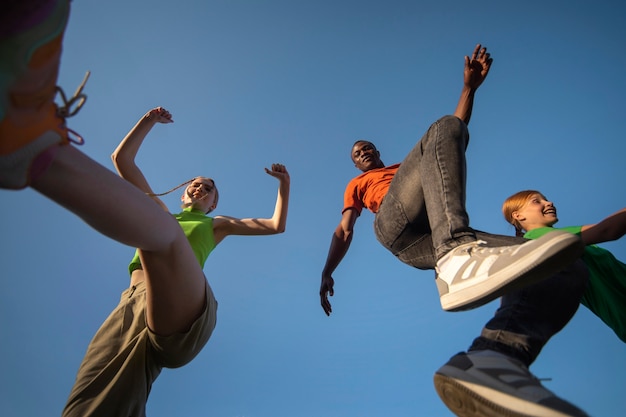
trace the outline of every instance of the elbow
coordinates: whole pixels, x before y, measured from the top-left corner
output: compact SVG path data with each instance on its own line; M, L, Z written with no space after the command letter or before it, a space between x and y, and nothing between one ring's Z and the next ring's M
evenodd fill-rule
M114 166L114 167L118 168L120 164L120 158L118 153L117 152L113 152L111 155L111 159Z
M257 233L263 235L272 235L284 233L286 229L286 225L277 223L270 222L270 223L263 224L262 227L258 229Z
M283 210L281 214L277 216L274 217L271 222L271 228L274 234L281 234L285 232L286 231L287 217L286 210Z

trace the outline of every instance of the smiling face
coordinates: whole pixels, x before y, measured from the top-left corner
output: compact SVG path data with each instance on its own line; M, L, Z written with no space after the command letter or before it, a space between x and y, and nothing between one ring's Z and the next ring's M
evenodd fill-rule
M384 163L380 160L380 153L372 143L367 141L357 141L352 148L351 156L352 160L357 168L358 169L364 172L374 169L384 167Z
M213 180L209 178L201 177L197 177L187 186L181 198L183 207L191 207L207 213L215 209L218 202L218 193Z
M552 226L558 222L557 212L555 207L552 202L548 201L547 198L540 193L531 193L528 197L524 205L511 213L512 218L518 222L522 229L527 231L541 227Z

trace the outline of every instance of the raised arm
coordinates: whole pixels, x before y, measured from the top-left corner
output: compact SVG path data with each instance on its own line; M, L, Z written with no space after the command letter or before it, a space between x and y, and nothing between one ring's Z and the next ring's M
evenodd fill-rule
M333 310L327 297L334 295L334 280L332 276L333 273L349 249L353 236L354 225L358 216L357 211L353 209L347 209L343 214L340 222L333 234L326 262L322 273L320 291L320 296L321 306L328 317Z
M290 179L289 174L284 165L278 164L272 164L271 170L266 168L266 173L279 180L279 185L274 212L271 218L247 218L241 219L225 216L216 216L214 220L214 235L216 243L221 242L227 235L267 235L283 233L286 228L290 187Z
M139 149L145 138L152 128L157 123L173 123L172 115L162 107L157 107L147 112L135 125L124 138L115 150L111 156L114 165L116 170L120 176L128 181L145 193L152 194L153 192L145 177L134 161ZM161 200L156 197L151 197L167 212L167 208Z
M581 238L586 245L602 243L619 239L626 234L626 208L625 208L613 214L596 224L583 226L581 232Z
M469 124L472 112L475 92L486 78L490 69L493 60L485 47L478 44L475 48L471 57L465 56L464 77L464 83L460 98L455 111L454 115L461 119L467 124Z

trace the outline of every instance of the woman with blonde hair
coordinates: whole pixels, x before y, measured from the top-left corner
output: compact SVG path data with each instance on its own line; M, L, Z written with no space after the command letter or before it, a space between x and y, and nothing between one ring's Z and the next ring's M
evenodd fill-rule
M617 240L626 234L626 207L596 224L558 228L580 236L586 247L582 258L589 271L589 283L582 298L581 302L608 325L622 341L626 342L626 264L618 260L611 252L596 245L599 243ZM516 235L531 239L535 239L554 229L554 225L558 222L556 206L540 192L535 190L525 190L512 195L503 202L502 212L506 220L515 227Z

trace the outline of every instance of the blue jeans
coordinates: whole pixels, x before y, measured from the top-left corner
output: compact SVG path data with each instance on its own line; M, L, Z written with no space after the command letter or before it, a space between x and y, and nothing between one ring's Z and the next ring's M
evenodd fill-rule
M403 160L375 217L374 228L378 241L403 262L419 269L434 269L438 259L454 247L479 239L487 242L487 246L505 246L524 243L524 238L489 234L470 228L468 215L465 208L466 188L466 165L465 152L469 142L469 135L466 124L454 116L444 116L430 126L429 130ZM469 350L492 349L517 358L528 365L534 360L550 337L562 329L576 311L587 282L587 269L581 261L577 261L569 268L545 281L508 294L502 298L502 305L472 345Z

